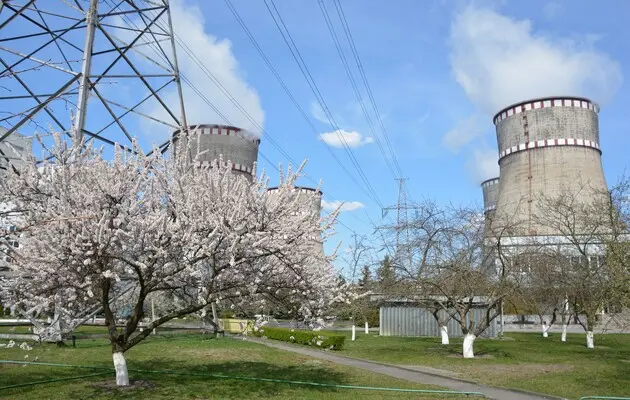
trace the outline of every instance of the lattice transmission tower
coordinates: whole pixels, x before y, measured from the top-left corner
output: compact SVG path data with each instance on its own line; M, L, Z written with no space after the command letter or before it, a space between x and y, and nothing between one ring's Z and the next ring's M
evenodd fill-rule
M41 136L44 147L51 131L62 132L75 145L95 140L112 146L115 142L127 148L135 137L140 137L139 143L147 152L153 144L161 143L161 149L165 150L170 132L187 127L169 0L0 0L0 145L14 137L25 137ZM37 141L33 141L33 152L37 155L43 146ZM0 153L0 158L9 159L8 155Z
M381 229L393 231L395 235L395 244L393 258L395 263L406 270L411 271L413 267L413 247L411 241L410 231L411 225L409 221L409 210L415 211L421 208L408 201L407 191L405 184L406 178L398 178L398 196L397 205L382 208L382 217L385 218L390 211L396 211L396 223L379 227Z

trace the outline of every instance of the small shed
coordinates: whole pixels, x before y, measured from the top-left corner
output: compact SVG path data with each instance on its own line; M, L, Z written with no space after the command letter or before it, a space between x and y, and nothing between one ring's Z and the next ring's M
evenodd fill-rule
M409 337L428 336L440 336L438 325L430 310L423 307L427 299L404 299L388 298L384 296L378 296L382 299L372 298L380 303L379 323L379 336L405 336ZM467 325L472 320L476 323L484 318L488 303L482 298L474 298L472 307L467 316ZM447 323L448 332L450 337L463 337L460 324L451 318ZM481 336L486 337L496 337L498 333L498 325L496 317ZM447 317L446 311L440 310L440 317Z

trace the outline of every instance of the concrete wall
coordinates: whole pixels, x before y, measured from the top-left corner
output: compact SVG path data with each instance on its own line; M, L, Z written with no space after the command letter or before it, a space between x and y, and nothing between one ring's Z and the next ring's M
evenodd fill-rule
M591 201L593 194L607 189L601 161L601 152L599 148L598 107L587 99L565 98L563 99L548 99L530 101L509 107L496 115L495 120L499 151L500 181L496 212L497 218L522 223L516 233L520 235L542 235L558 233L535 225L531 217L537 213L536 200L540 195L553 196L566 191L570 193L579 193L578 200Z

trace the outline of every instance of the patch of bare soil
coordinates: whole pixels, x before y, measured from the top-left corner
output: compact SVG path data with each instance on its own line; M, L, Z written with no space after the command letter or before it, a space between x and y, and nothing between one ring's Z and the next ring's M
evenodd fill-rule
M108 381L94 382L90 386L101 389L109 393L116 391L127 391L140 390L153 389L156 385L150 381L144 380L131 380L128 386L118 386L115 380L106 380Z

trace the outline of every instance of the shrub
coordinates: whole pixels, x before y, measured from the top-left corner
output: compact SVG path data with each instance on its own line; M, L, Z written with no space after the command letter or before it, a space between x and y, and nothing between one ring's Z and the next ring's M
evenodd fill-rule
M285 341L286 342L312 346L326 349L341 350L343 347L345 340L345 336L323 332L310 331L271 327L264 326L257 329L254 329L253 334L258 337L265 337L269 339Z

